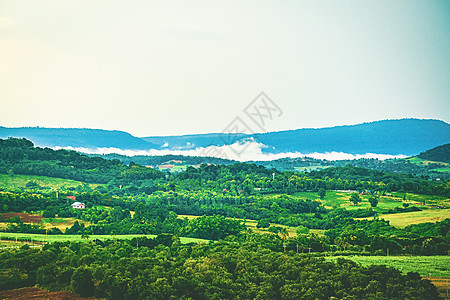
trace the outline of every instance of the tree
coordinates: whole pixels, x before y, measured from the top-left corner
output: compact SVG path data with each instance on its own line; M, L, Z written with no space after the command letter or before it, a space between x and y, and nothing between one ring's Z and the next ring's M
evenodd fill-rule
M320 188L318 192L318 196L319 194L320 199L324 199L326 195L326 190L324 188Z
M256 227L259 228L268 228L270 225L270 223L268 219L260 219L257 224Z
M378 197L374 196L371 196L368 200L371 206L371 207L375 208L378 204Z
M88 240L89 238L89 236L87 232L85 231L87 230L83 230L81 237L83 239L84 239Z
M356 205L361 202L361 199L358 193L354 192L353 192L350 197L350 202L354 203L354 205Z
M72 275L71 280L71 285L75 293L76 293L83 297L91 296L94 294L95 288L93 280L92 272L91 268L87 267L80 267L76 269Z
M284 242L289 235L288 231L287 231L286 227L281 227L278 232L283 240Z
M310 231L310 229L302 225L299 225L296 230L297 235L306 234L308 234Z
M270 226L268 229L269 232L277 234L280 232L281 227L277 226Z

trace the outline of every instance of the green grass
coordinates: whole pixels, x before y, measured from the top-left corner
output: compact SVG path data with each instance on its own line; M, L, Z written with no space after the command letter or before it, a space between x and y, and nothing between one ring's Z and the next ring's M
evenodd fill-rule
M63 223L67 222L67 219L55 218L43 218L42 221L43 224L50 223Z
M344 208L349 210L360 209L367 209L371 207L368 200L370 196L368 195L360 195L362 202L357 205L355 205L351 202L349 200L351 193L346 192L342 192L332 191L327 190L325 198L321 200L316 192L298 192L293 196L303 199L308 199L312 200L319 201L327 208ZM381 196L379 199L379 204L375 210L380 211L392 209L403 206L402 205L401 199L396 199L395 197L391 197Z
M28 181L34 181L38 183L41 187L53 189L60 189L63 187L67 188L72 187L77 187L83 183L75 180L56 178L43 176L25 175L16 175L12 176L12 177L8 175L0 174L0 186L9 189L24 188ZM90 184L91 187L95 187L96 185Z
M325 258L329 261L336 261L339 257L351 260L366 266L375 264L376 265L384 265L398 269L405 274L409 272L416 272L423 276L427 276L450 277L450 257L446 256L334 256Z
M81 239L81 235L52 235L38 234L16 233L6 233L2 232L0 235L0 240L5 238L21 240L29 241L48 242L56 242L77 241L75 242L84 241L90 241L94 239L104 240L111 239L131 239L137 237L142 237L153 238L157 236L155 235L134 234L132 235L90 235L88 239L82 238ZM194 238L184 237L180 237L181 243L208 243L209 240Z
M426 165L431 164L435 164L443 166L447 166L450 164L443 162L438 162L434 161L426 160L416 157L412 157L412 158L405 159L411 162L411 163L418 164Z
M395 192L391 194L395 197L411 205L419 206L424 204L422 203L425 203L425 205L432 206L439 206L441 205L446 206L450 206L450 199L445 197L439 196L426 195L407 193L401 193ZM406 200L403 199L406 198Z
M450 218L450 209L426 209L426 210L393 214L378 215L379 218L389 221L392 226L402 228L412 224L426 223L428 222L433 223L443 221L446 219ZM361 218L364 219L372 219L372 217L367 218Z

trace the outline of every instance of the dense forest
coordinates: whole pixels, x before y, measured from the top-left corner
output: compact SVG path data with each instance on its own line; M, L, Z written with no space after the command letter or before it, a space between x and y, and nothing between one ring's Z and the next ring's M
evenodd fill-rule
M12 179L17 175L37 175L82 181L80 185L56 191L31 180L22 188L8 189L0 187L0 212L40 212L44 218L76 218L75 223L63 232L56 227L45 229L42 225L24 223L17 217L0 219L5 225L2 230L11 233L38 233L52 235L81 235L89 239L89 235L156 234L156 239L111 240L103 242L47 244L42 250L26 248L0 251L1 267L8 275L2 288L35 285L54 290L73 290L80 294L117 299L167 299L171 298L200 299L327 299L334 297L341 299L422 299L426 294L432 299L438 299L434 286L413 273L402 275L399 271L381 266L363 267L343 259L335 264L311 256L323 257L326 253L372 255L447 255L450 241L449 220L435 223L426 223L397 228L377 216L384 213L417 211L421 209L407 204L390 210L377 208L378 199L388 193L414 193L450 197L449 181L430 181L417 176L360 168L349 165L304 173L271 169L256 164L240 163L213 165L202 164L177 173L161 172L131 161L127 164L117 159L108 160L100 157L91 157L72 151L35 147L30 141L23 139L0 140L0 173ZM353 209L325 207L321 202L296 196L305 192L326 199L327 191L348 190L355 206L363 196L369 197L370 207ZM211 240L207 245L180 245L179 236ZM246 227L246 219L257 220L257 228L266 228L268 233L257 233ZM75 199L87 205L81 210L70 207ZM289 235L284 225L297 228L295 236ZM321 236L310 231L318 229L325 231ZM198 216L192 219L180 215Z
M30 249L27 245L16 251L0 251L0 268L12 270L17 278L1 283L0 288L13 288L17 286L37 284L41 287L53 290L72 290L82 296L93 296L110 299L333 299L439 299L436 287L413 271L404 276L397 270L383 266L375 266L363 267L353 262L342 259L335 263L327 262L323 259L295 253L293 251L277 252L271 250L279 241L270 235L248 235L243 239L199 245L181 245L176 237L165 234L155 238L125 241L94 241L90 243L55 243L46 245L41 249Z

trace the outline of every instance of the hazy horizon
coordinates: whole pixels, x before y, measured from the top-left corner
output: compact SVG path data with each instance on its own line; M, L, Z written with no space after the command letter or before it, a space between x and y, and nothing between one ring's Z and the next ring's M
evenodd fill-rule
M301 128L320 128L388 119L411 118L450 120L450 58L450 1L444 1L330 1L184 1L86 1L20 1L6 0L0 2L0 118L4 127L30 126L80 128L95 128L126 131L135 136L180 135L223 131L238 117L250 126L248 107L261 92L265 92L274 110L267 109L258 113L277 113L263 126L251 126L253 132L277 131Z

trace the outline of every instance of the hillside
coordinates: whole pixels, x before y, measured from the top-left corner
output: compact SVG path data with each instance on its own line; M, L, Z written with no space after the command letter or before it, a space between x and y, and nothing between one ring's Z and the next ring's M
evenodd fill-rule
M416 157L418 157L422 159L431 161L440 162L450 163L450 143L448 144L442 145L426 151L421 153Z

